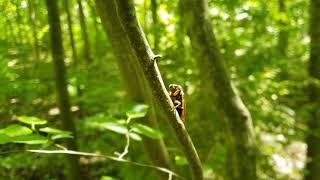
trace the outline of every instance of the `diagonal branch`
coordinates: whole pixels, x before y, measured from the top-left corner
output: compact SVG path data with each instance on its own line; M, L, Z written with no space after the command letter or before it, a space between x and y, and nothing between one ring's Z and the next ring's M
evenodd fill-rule
M139 67L144 74L152 91L152 94L170 123L186 157L191 167L192 173L194 179L203 179L201 163L195 148L178 114L172 111L173 105L167 92L160 73L155 60L155 56L152 51L146 39L142 29L136 16L133 0L115 0L116 6L115 8L117 9L119 18L126 35L129 43L138 59Z

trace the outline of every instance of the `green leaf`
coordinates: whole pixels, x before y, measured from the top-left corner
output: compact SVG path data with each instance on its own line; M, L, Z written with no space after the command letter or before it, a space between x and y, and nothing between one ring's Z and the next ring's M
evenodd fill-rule
M133 140L140 141L142 140L141 136L135 133L131 132L130 131L129 137L133 139Z
M19 125L11 125L3 129L0 129L0 134L3 134L10 137L22 136L25 135L32 134L32 130L27 127Z
M40 132L44 132L50 134L62 134L71 135L72 133L73 132L58 129L49 127L44 127L46 128L40 128L39 130Z
M0 134L0 144L5 144L10 142L13 138L8 136L4 134Z
M17 117L17 118L20 122L32 125L42 125L47 123L47 121L36 117L28 116L21 116Z
M144 104L139 104L137 105L136 105L130 110L126 113L127 117L132 119L145 117L146 114L148 110L149 106Z
M15 143L32 144L44 144L48 143L48 139L39 135L35 134L29 134L31 135L21 136L15 137L13 141Z
M126 126L123 125L118 123L113 123L109 122L111 123L104 123L103 126L104 128L117 133L122 134L126 134L128 132L128 128L127 130Z
M117 179L110 176L103 176L99 179L102 180L117 180Z
M54 134L56 135L52 135L51 138L52 140L61 139L68 138L72 138L74 137L70 134Z
M188 163L188 162L184 156L175 156L175 162L176 164L181 166L189 164Z
M164 136L163 135L159 130L156 130L150 127L140 124L133 124L131 127L131 129L132 131L146 136L153 139L160 139Z

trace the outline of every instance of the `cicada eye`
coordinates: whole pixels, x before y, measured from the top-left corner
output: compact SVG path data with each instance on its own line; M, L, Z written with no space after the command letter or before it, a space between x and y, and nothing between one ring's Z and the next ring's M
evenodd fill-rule
M169 87L170 92L171 91L175 91L175 87L174 84L170 84Z

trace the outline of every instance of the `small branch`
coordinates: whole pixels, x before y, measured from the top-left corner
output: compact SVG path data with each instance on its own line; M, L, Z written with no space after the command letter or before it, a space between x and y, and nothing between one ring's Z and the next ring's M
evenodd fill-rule
M127 153L128 155L130 143L130 131L129 129L125 136L126 138L126 145L123 152L118 156L119 159L123 159L123 158Z
M126 145L123 152L118 156L119 159L123 159L124 156L129 152L130 140L130 134L131 130L128 128L130 128L129 126L131 119L129 116L126 121L126 123L127 133L125 134L126 140Z
M196 150L191 139L182 122L178 114L173 111L173 104L168 94L156 62L154 60L156 56L153 53L149 45L137 18L134 6L133 0L114 0L116 7L113 7L118 10L118 15L125 33L126 33L128 41L134 52L133 56L137 57L140 68L147 80L152 92L153 97L158 103L163 112L170 124L174 132L177 139L178 140L191 168L193 177L195 179L202 180L203 178L202 166ZM130 62L133 64L136 62Z
M172 176L174 176L180 179L184 179L183 177L172 171L166 168L145 164L139 163L124 159L120 159L117 157L112 156L104 155L93 153L82 152L69 150L42 150L28 149L26 150L22 150L6 152L0 152L0 155L3 154L13 153L22 152L43 153L41 154L63 154L78 155L83 156L100 157L115 161L131 164L137 166L151 168L155 169L164 173L168 174L168 179L170 180L170 177L172 180Z

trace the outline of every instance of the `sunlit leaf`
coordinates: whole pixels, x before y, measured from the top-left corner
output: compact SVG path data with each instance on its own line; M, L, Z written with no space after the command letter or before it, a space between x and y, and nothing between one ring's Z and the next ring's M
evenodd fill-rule
M141 135L135 134L137 133L130 132L129 137L133 139L133 140L140 141L143 139L139 136Z
M44 127L46 128L40 128L39 130L40 132L44 132L50 134L64 134L71 135L72 133L68 131L58 129L49 127Z
M124 125L116 123L104 123L103 126L104 128L117 133L121 134L125 134L129 131L128 130Z
M53 140L60 139L68 138L72 138L74 137L70 134L55 134L51 136L52 141Z
M184 156L175 156L175 162L176 164L181 166L189 164L188 163L188 162Z
M139 104L137 105L136 105L130 110L126 113L127 117L132 119L145 117L146 114L148 110L149 106L144 104Z
M32 125L42 125L47 123L47 121L39 118L38 117L26 116L20 116L16 118L20 121L20 122Z
M156 130L147 126L140 124L133 124L131 127L131 129L132 131L146 136L153 139L159 139L163 137L162 133L158 130Z
M103 176L99 179L102 180L117 180L117 179L110 176Z
M44 144L48 143L48 139L39 135L35 134L29 134L31 135L21 136L15 137L13 141L15 143L32 144Z
M25 135L32 134L32 130L27 127L19 125L11 125L3 129L0 129L0 134L2 134L6 135L10 137L20 136Z

